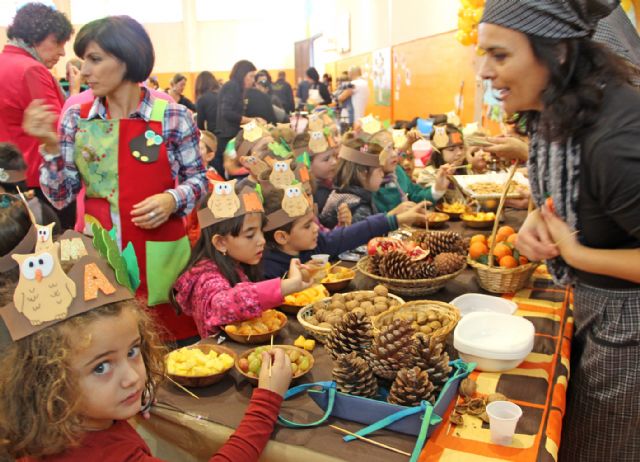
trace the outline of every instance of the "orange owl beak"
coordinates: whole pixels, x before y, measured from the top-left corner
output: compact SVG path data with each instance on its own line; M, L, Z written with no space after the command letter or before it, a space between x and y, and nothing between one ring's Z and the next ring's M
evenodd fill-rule
M37 282L41 282L42 278L43 280L42 271L39 269L38 268L35 272L35 277L37 281Z

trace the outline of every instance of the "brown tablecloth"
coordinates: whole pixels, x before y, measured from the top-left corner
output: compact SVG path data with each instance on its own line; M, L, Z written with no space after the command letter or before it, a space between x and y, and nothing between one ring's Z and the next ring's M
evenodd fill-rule
M232 432L239 423L248 404L253 387L233 369L229 377L218 384L205 388L192 390L201 398L197 400L169 383L159 393L157 406L153 409L151 421L137 420L136 425L158 457L185 462L192 460L207 460ZM286 461L328 461L341 460L374 462L405 461L408 457L358 441L347 443L343 442L339 433L325 425L311 429L289 429L278 426L261 460ZM484 292L478 286L471 270L466 270L463 274L448 283L446 287L428 298L447 302L462 294L472 292ZM323 413L309 397L301 396L283 403L283 414L295 421L316 421ZM320 343L314 351L315 367L297 383L331 380L331 361ZM383 430L375 433L375 440L411 453L416 438ZM288 324L275 339L276 343L291 344L297 336L304 333L294 316L290 314ZM508 211L505 223L517 227L526 215L523 211ZM363 425L331 418L329 422L352 431L358 430ZM447 227L467 235L477 234L477 230L464 229L460 223L450 223ZM242 345L229 341L224 344L240 353L253 345ZM355 288L363 288L371 283L358 277L354 282ZM548 287L550 283L543 281L538 284Z

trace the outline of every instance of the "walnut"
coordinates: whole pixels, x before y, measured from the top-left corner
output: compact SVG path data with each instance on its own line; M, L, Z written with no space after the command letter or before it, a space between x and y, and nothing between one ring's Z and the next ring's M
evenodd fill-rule
M358 307L359 307L359 303L356 301L354 300L350 300L352 301L347 301L345 304L346 309L349 310L353 311L354 310Z
M369 301L364 301L360 303L360 307L366 310L373 307L373 304Z
M420 327L420 332L424 334L428 335L432 333L432 328L427 325Z
M464 420L462 415L454 411L455 412L452 412L449 419L451 424L458 426L459 425L464 425Z
M312 315L305 318L305 321L313 325L318 325L319 323L315 316L313 315Z
M331 299L333 303L334 302L338 302L344 304L346 303L346 298L344 294L334 294Z
M469 378L465 378L460 382L459 389L460 394L466 397L472 397L476 392L477 384L474 380Z
M335 301L334 301L329 304L329 309L332 310L339 310L337 309L343 310L345 309L345 305L343 303Z
M508 399L504 394L500 393L495 393L488 395L486 399L487 404L488 404L495 401L508 401Z
M332 313L331 315L327 317L326 322L327 322L333 326L334 325L338 324L342 320L342 316L338 315L336 315Z
M350 312L354 313L358 313L364 315L366 315L366 311L362 308L360 307L356 307Z
M372 301L373 301L374 304L378 303L382 303L387 304L388 300L388 298L387 297L379 296L375 296Z
M315 317L320 323L324 322L326 317L327 317L328 311L324 309L319 309L314 312Z
M422 312L422 311L417 313L417 317L416 319L418 324L422 325L426 324L426 323L428 319L428 315L426 312Z
M317 301L319 302L315 302L312 306L315 312L316 311L322 310L326 309L326 303L321 301Z
M486 409L484 399L480 398L475 398L477 399L473 399L468 403L467 408L467 413L471 415L479 415L483 413Z
M376 285L373 290L376 296L382 296L387 297L388 295L388 288L383 285Z
M331 324L327 322L323 322L319 324L318 327L331 329L333 327L332 324Z
M380 314L384 312L388 309L386 304L378 303L377 302L374 306L374 308L377 314Z

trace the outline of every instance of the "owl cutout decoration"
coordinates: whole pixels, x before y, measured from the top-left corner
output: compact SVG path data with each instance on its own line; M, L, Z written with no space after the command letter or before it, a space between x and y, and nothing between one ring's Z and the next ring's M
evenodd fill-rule
M361 124L363 132L371 135L376 133L382 130L382 126L379 120L372 115L368 115L360 119Z
M320 115L314 113L309 116L309 118L308 127L309 131L322 131L324 127L324 124L322 119Z
M404 129L393 129L392 132L393 144L395 148L402 148L407 142L407 138L406 133Z
M36 252L42 251L49 250L53 249L54 245L53 238L53 230L56 223L51 223L47 226L33 223L37 231L37 237L35 249Z
M250 172L253 177L258 178L265 172L269 170L269 166L266 162L259 158L254 156L242 156L239 160L240 164Z
M288 186L285 189L285 193L282 202L282 208L291 218L303 216L309 208L309 201L305 193L302 188L302 183Z
M162 136L155 133L148 125L144 133L134 138L129 142L129 146L132 156L139 161L144 164L156 162L159 158L160 148L163 142Z
M316 154L327 151L329 147L328 143L323 131L312 131L310 133L309 148L312 152Z
M255 142L256 141L263 136L263 131L261 127L254 119L246 124L242 125L243 132L243 136L244 140L251 142Z
M455 111L451 111L446 114L447 118L447 123L459 127L461 123L460 117L458 115Z
M209 180L213 186L213 190L207 203L208 207L216 219L223 218L232 218L241 206L239 198L235 191L235 185L237 180L232 180L223 182L214 180Z
M273 167L269 177L269 180L273 186L279 189L285 189L295 181L295 175L290 166L292 159L288 159L286 160L281 160L273 162Z
M25 316L32 325L36 326L49 321L64 319L67 315L68 309L76 295L76 285L73 280L66 275L62 268L58 257L60 244L55 242L50 250L42 251L24 255L16 254L11 256L18 262L20 271L19 281L14 293L13 300L17 311Z
M438 126L434 128L433 145L438 149L442 149L447 147L449 140L449 138L446 132L446 126Z

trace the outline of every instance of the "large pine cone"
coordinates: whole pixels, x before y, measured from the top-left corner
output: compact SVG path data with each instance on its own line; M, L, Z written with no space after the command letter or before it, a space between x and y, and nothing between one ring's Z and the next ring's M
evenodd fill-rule
M436 231L427 233L425 238L427 247L430 251L432 255L436 255L447 252L456 253L466 255L464 242L460 234L453 232L445 231L437 232Z
M369 268L368 266L369 271L373 274L380 275L380 263L384 255L380 254L376 254L369 257Z
M421 261L416 264L417 267L416 270L417 279L429 279L434 278L438 276L438 272L437 268L434 263L429 262L425 261Z
M457 253L444 252L438 255L434 258L434 264L436 268L439 275L445 275L454 273L460 269L464 267L466 261L466 257Z
M366 355L371 345L373 339L372 332L372 327L369 318L364 314L360 312L350 312L345 314L341 322L340 322L333 327L325 343L325 347L335 361L340 355L347 354L354 352L358 354Z
M336 382L339 391L359 396L370 397L376 396L378 392L378 385L377 380L372 370L366 361L354 352L347 355L341 355L336 359L332 373L333 377Z
M405 367L409 367L413 359L412 356L413 336L415 332L410 322L400 319L396 319L387 326L383 327L380 333L374 340L370 353L371 359L370 363L374 373L379 377L388 380L393 380L399 370Z
M414 341L413 350L414 366L428 372L430 381L434 384L436 394L439 393L444 384L448 379L451 372L451 367L449 364L449 356L444 350L443 344L434 340L434 339L423 334L417 334Z
M391 387L388 399L390 403L406 406L418 406L423 399L435 404L434 386L429 379L429 375L426 371L422 371L417 367L412 368L405 368L399 371Z

